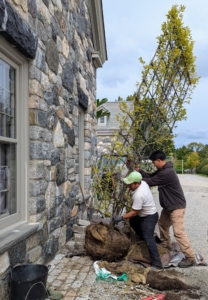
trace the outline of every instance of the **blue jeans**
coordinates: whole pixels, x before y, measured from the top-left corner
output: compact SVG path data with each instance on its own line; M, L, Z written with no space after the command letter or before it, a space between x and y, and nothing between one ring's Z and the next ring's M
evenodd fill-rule
M152 264L152 266L159 267L163 267L154 237L153 237L156 224L157 224L158 218L158 213L154 213L156 214L145 216L147 217L142 217L136 216L130 219L129 220L130 225L136 233L138 236L140 240L144 240L145 241L149 251Z

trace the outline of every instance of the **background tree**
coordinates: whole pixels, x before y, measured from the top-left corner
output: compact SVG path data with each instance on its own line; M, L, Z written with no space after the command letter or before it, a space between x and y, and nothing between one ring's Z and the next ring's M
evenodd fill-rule
M126 97L126 101L134 101L135 99L135 95L130 95Z
M96 114L97 119L105 116L110 116L110 112L108 111L106 111L101 108L98 108L108 101L108 100L107 98L103 98L102 100L97 99L96 101L97 105L97 109Z
M191 169L191 172L193 172L193 171L200 163L199 156L197 152L193 152L188 156L185 166L190 169Z
M122 97L118 96L118 98L114 101L122 102L120 101L124 101L124 99Z
M208 171L207 173L208 167L208 156L206 159L202 160L200 164L198 165L196 170L198 174L204 174L208 175Z
M185 146L183 146L177 149L175 149L174 153L175 157L179 160L184 160L184 163L187 159L188 155L192 152L194 151L192 150L191 150L187 147Z
M207 144L202 147L204 148L201 148L198 152L199 156L201 161L207 158L208 158L208 145Z
M200 165L199 163L196 168L196 172L199 174L207 174L208 164L208 145L205 145L201 143L193 142L191 144L190 142L187 146L183 146L179 148L174 150L174 158L175 162L182 160L183 160L185 167L189 168L187 162L189 155L195 152L197 153L200 161Z
M204 148L204 145L202 143L192 142L193 143L189 143L187 146L187 147L190 151L197 152L198 152Z

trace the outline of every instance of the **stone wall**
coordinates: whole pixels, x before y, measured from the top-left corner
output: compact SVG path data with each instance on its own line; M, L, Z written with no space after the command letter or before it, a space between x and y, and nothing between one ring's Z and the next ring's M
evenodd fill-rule
M103 136L98 136L97 139L97 146L98 156L102 155L103 154L108 153L111 149L112 143L113 145L114 136L107 135L105 136L101 135Z
M84 192L89 194L92 179L91 168L96 159L96 120L95 116L96 82L96 74L91 55L93 47L92 38L92 33L87 0L4 0L0 10L5 8L15 16L16 27L20 29L15 38L5 32L5 38L12 41L20 52L23 48L20 43L25 43L24 47L25 51L24 55L30 58L29 65L29 149L29 222L40 222L39 231L28 237L0 255L1 268L0 275L5 274L8 270L9 265L13 266L19 263L47 263L57 252L73 235L72 227L79 217L86 219L86 212L79 186L79 150L84 152L85 163L84 170ZM80 144L78 135L79 113L80 107L84 112L84 149L79 149ZM33 49L31 50L30 40L21 42L21 26L31 31L34 38ZM6 299L8 292L8 286L5 282L0 290L0 299Z

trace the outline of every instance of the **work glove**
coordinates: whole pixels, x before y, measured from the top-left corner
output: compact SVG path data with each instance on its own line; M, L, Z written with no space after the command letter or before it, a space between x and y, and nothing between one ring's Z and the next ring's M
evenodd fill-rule
M112 218L113 223L116 224L122 221L123 221L123 217L119 215L115 216Z

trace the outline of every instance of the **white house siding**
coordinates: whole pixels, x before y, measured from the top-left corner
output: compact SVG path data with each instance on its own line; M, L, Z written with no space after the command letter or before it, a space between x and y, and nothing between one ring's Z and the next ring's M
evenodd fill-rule
M98 120L97 135L97 143L98 155L109 152L108 151L109 147L111 147L116 131L118 131L121 125L116 119L116 116L120 115L126 118L126 114L120 111L120 102L112 102L108 101L103 105L99 108L103 108L105 110L110 112L110 116L105 116L106 123L101 125L100 125ZM132 110L133 102L126 102L126 104L128 108L128 110Z

